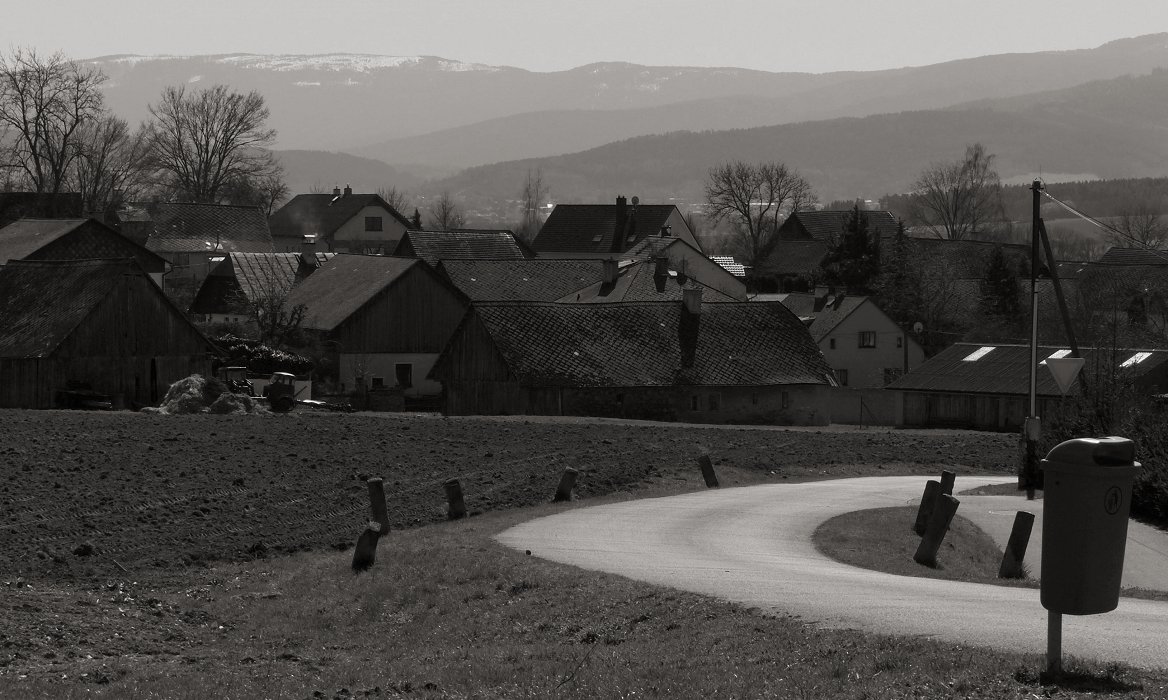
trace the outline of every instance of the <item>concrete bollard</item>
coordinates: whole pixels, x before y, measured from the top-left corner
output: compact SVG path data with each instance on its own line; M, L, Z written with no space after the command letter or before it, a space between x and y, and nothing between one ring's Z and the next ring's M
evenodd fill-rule
M924 535L941 487L940 482L933 480L929 480L926 484L916 518L913 526L913 530L919 537Z
M563 502L572 500L572 493L575 486L579 471L574 468L569 467L564 470L554 496L553 502Z
M372 520L377 522L381 525L380 534L383 536L388 534L390 528L389 524L383 479L378 477L367 479L368 492L370 501Z
M702 455L698 460L699 465L707 487L710 488L715 488L719 487L719 483L713 468L711 460L708 455Z
M1018 510L999 570L998 577L1018 579L1025 578L1025 572L1023 566L1024 558L1035 519L1034 513Z
M463 518L467 513L461 485L459 479L452 478L447 480L444 484L445 491L448 503L448 519L453 520Z
M366 529L358 539L355 548L351 566L354 574L358 574L371 568L375 562L377 544L381 533L381 524L375 521L369 521Z
M950 495L941 494L937 501L930 517L926 531L914 556L914 561L925 566L936 567L937 553L949 528L952 519L959 505L959 500Z
M956 474L953 471L943 470L941 474L940 486L942 494L952 495L955 483Z

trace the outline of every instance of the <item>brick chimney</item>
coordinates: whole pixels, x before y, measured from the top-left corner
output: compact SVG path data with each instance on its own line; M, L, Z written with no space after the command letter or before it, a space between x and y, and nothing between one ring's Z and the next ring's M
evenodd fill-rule
M347 197L351 195L352 195L352 190L348 183L346 185L343 192L343 196Z
M684 289L678 324L680 363L682 369L688 369L694 366L698 341L700 332L702 287Z
M623 195L619 195L616 199L616 206L613 238L609 252L614 253L620 253L622 250L622 243L628 215L627 200Z
M667 257L661 256L654 258L654 282L657 293L662 293L666 290L666 285L669 279L669 261Z
M663 225L660 230L660 237L665 238L671 238L671 225Z
M341 191L339 187L335 186L334 187L332 194L334 198L340 197L341 195Z
M606 259L602 261L602 284L607 285L615 285L619 274L619 262L615 259Z

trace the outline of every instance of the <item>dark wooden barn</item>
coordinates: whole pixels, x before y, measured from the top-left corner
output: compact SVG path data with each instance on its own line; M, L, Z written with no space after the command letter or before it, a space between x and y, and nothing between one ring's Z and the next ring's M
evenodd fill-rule
M0 266L9 260L60 260L133 258L138 264L160 287L168 265L165 259L122 235L112 228L93 219L42 219L24 218L0 228Z
M11 261L0 269L0 375L0 407L25 408L51 408L60 404L66 390L86 387L113 398L115 406L154 405L162 398L170 383L194 373L209 374L214 347L167 298L133 260L90 260L86 261Z

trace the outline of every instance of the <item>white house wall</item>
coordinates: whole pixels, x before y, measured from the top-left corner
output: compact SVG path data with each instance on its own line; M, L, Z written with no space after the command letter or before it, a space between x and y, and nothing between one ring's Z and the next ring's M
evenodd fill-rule
M905 352L903 347L897 347L897 339L905 336L904 332L886 315L870 302L866 302L856 309L819 342L819 346L830 366L835 370L845 370L847 374L847 388L875 388L884 386L884 369L904 370ZM914 340L907 338L909 370L919 367L924 362L924 352ZM860 332L876 332L876 348L859 348Z
M346 391L353 389L363 382L365 388L373 388L373 377L381 377L385 387L393 387L396 383L396 364L410 364L412 368L412 386L404 391L404 395L412 398L438 396L441 392L441 383L426 378L438 357L437 353L381 353L377 354L339 354L339 381L345 385Z

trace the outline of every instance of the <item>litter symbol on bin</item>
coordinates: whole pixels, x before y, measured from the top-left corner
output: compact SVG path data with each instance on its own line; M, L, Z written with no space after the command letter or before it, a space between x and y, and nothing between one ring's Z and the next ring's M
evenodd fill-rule
M1105 495L1105 510L1107 514L1112 515L1116 514L1120 508L1122 497L1121 491L1118 486L1114 486L1109 489Z

